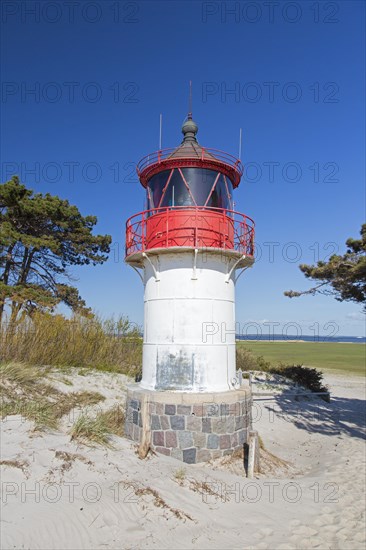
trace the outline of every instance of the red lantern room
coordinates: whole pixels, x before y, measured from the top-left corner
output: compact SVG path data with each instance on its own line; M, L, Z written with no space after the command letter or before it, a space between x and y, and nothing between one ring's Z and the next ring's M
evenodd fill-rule
M246 265L252 263L254 251L254 221L250 218L233 210L233 190L238 187L243 171L242 163L234 157L221 151L205 148L198 144L196 137L198 128L190 113L182 128L183 141L177 148L160 150L145 157L138 163L137 170L140 181L147 193L147 210L131 217L127 223L126 246L126 262L140 267L142 263L142 253L154 249L189 248L193 249L204 248L224 249L228 251L235 251L246 258Z

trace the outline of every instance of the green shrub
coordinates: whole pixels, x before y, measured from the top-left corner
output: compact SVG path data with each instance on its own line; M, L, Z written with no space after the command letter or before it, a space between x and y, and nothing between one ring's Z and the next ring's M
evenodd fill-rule
M278 374L292 380L296 383L308 389L313 392L328 392L327 387L323 385L323 373L314 368L305 367L301 365L296 365L291 366L287 365L281 365L276 367L272 366L269 371L274 374Z
M261 356L256 356L248 349L241 345L236 345L236 366L238 370L247 371L263 371L273 374L277 374L289 379L313 392L326 392L327 395L321 396L324 400L329 401L329 392L327 387L323 383L323 373L315 368L306 367L302 365L289 365L283 364L276 366L272 365Z
M269 362L265 361L262 356L256 356L248 349L241 345L236 345L236 366L237 370L248 371L256 370L267 371L271 366Z

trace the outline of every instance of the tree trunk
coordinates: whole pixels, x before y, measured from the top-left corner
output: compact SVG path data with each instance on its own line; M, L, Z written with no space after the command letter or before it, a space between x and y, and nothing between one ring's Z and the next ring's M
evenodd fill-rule
M27 264L29 253L29 249L30 248L26 247L24 248L24 252L22 264L19 274L17 283L18 285L25 281L24 280L24 276Z
M22 265L18 276L17 285L25 284L27 281L27 276L28 276L34 251L35 250L30 251L28 247L24 247L24 251L23 256ZM20 310L23 304L13 300L11 306L11 312L9 324L9 330L13 330Z
M8 284L11 266L13 262L12 254L15 244L13 244L8 248L6 257L6 261L5 265L4 272L0 280L2 279L4 284L6 285ZM1 327L2 321L5 305L5 296L2 300L0 297L0 329Z

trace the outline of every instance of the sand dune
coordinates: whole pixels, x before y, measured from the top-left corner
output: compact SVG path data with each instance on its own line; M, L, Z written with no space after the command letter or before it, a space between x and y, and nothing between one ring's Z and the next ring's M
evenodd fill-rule
M326 403L318 398L296 401L285 394L272 399L256 401L255 429L259 431L267 451L263 452L263 472L253 480L246 479L240 460L227 459L204 465L186 465L164 456L151 456L145 461L138 460L133 443L121 438L114 437L115 449L90 448L70 440L67 432L74 418L66 419L59 432L34 433L32 424L18 416L9 417L2 422L1 444L2 448L1 485L2 490L1 549L151 549L223 548L238 549L298 549L309 548L358 550L365 548L365 454L364 437L365 387L361 378L331 376L326 380L332 392L332 402ZM97 391L107 396L104 408L124 398L124 377L95 372L86 378L74 372L72 390L79 388ZM69 388L58 381L64 392Z

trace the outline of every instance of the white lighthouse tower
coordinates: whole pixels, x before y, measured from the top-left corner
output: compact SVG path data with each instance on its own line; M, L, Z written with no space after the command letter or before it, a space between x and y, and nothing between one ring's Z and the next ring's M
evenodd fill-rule
M254 260L254 222L248 217L233 210L233 190L239 186L243 168L240 161L226 153L200 146L196 138L198 128L190 113L182 128L183 141L177 148L161 150L141 159L137 169L140 181L147 193L147 210L133 216L126 223L126 262L140 272L144 285L144 329L142 381L129 389L126 434L138 442L147 437L149 446L158 451L187 462L198 462L228 454L245 443L250 422L250 390L240 386L236 377L235 352L235 283L238 270L251 266Z

